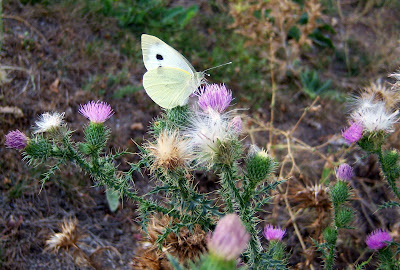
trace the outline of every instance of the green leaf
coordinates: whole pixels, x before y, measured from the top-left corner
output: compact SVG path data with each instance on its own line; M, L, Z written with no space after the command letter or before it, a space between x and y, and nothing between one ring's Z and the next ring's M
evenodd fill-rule
M400 203L393 201L389 201L387 202L386 202L379 206L378 210L389 208L398 207L400 207Z
M335 49L335 47L332 41L328 35L323 33L320 29L315 29L309 36L312 41L316 44L322 47L327 48Z
M301 32L299 28L296 26L294 26L290 28L288 32L288 38L291 39L291 38L297 40L295 41L299 41L301 36Z
M106 187L106 196L107 200L110 210L110 211L114 212L117 210L120 203L119 201L120 197L118 192L110 188Z
M183 270L184 268L179 264L178 260L168 253L166 254L168 259L170 263L174 269L175 270Z
M308 18L309 20L308 15L308 13L306 12L301 15L299 20L298 21L299 24L304 25L308 23Z
M367 261L365 261L358 265L356 265L356 270L363 270L365 265L369 264L369 263L371 260L373 256L373 254L372 254Z

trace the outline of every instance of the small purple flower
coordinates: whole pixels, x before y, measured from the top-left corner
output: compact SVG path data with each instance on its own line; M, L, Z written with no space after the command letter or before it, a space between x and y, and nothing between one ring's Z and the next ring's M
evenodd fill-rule
M87 118L92 122L97 123L103 123L108 119L114 114L114 111L112 110L110 105L105 102L97 101L98 102L92 101L84 105L81 105L79 112L81 114Z
M342 180L349 181L354 176L353 169L351 166L346 163L342 163L337 169L336 167L336 175L337 179Z
M380 229L376 229L376 230L369 234L367 237L365 241L369 248L371 249L378 250L383 248L387 246L388 244L385 242L391 242L393 239L391 235L390 235L388 231Z
M343 131L342 130L342 135L345 140L349 143L352 143L356 142L362 138L363 128L363 127L360 123L356 122L351 122L349 127Z
M230 104L232 100L232 92L223 85L211 84L200 90L198 103L201 108L206 112L207 112L211 109L217 112L222 113Z
M25 134L18 130L13 130L15 131L11 131L6 135L6 139L5 144L8 148L13 148L17 150L20 150L25 148L27 144L28 140L28 139Z
M263 234L266 239L270 241L281 241L286 231L285 229L281 229L280 227L274 227L273 225L267 224L264 228Z
M239 217L235 214L228 214L219 220L213 234L208 236L207 243L208 248L210 252L214 255L224 259L224 260L229 261L237 259L240 255L246 248L251 235L246 231L246 230Z
M242 131L242 120L240 116L236 116L231 120L230 124L233 130L236 134L240 134Z

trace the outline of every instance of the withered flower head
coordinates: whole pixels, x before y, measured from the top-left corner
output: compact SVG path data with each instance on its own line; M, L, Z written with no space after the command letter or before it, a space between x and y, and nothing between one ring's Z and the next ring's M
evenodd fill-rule
M45 250L51 250L56 253L61 249L65 249L67 250L73 247L76 247L82 235L79 233L77 225L78 221L75 217L68 220L66 218L60 225L61 233L54 233L46 242L46 246Z
M162 244L162 248L160 251L157 241L158 237L164 233L166 229L179 222L179 221L166 215L160 216L153 216L147 226L148 237L147 241L143 242L143 247L133 260L132 264L135 268L133 269L150 269L154 270L163 269L173 269L169 263L166 255L167 253L179 259L180 263L183 263L188 260L193 260L197 258L206 251L206 234L197 223L191 231L186 227L181 228L178 235L174 233L170 233ZM144 267L145 264L148 268Z
M386 110L390 110L395 108L395 107L400 101L400 93L399 89L395 88L396 87L389 88L384 85L384 84L378 82L376 83L371 83L370 86L364 88L361 94L363 98L372 100L374 103L381 102L385 103L385 106Z
M170 131L164 130L159 136L156 142L152 143L148 143L146 148L149 150L150 154L153 159L152 170L161 168L165 170L173 170L179 167L182 167L191 160L192 156L190 148L189 142L181 137L177 131Z
M288 198L296 209L301 209L314 210L309 214L313 214L307 219L312 222L306 225L311 228L314 236L312 237L318 237L321 232L326 225L326 220L330 213L332 208L327 187L321 184L307 185L305 186L299 182L295 182L295 184L290 185Z

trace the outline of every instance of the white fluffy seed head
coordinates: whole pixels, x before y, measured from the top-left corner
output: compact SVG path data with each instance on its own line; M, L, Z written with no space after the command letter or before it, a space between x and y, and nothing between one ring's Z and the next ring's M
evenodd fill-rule
M398 110L392 113L388 113L385 107L385 103L381 102L373 103L371 100L370 102L365 98L361 104L355 109L351 115L351 118L356 122L358 122L363 125L364 129L370 132L375 132L379 131L392 132L393 130L393 126L398 120Z
M34 128L34 132L35 134L49 131L53 129L56 129L62 126L64 122L63 117L64 119L64 113L53 112L53 113L46 112L41 115L35 123L36 127Z
M211 111L207 114L199 113L191 120L191 128L187 129L185 133L186 137L189 139L199 164L208 163L212 163L221 144L232 139L237 138L238 134L230 124L230 120L229 114L220 114L220 113Z

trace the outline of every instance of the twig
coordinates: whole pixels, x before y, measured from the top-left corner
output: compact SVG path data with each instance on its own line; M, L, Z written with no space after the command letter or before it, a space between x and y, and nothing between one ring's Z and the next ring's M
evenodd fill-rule
M320 98L318 95L314 100L311 105L304 109L304 110L302 114L295 125L289 133L289 135L292 135L295 130L296 130L300 123L303 119L307 113L310 107L311 109Z
M34 92L36 89L35 82L35 78L33 73L31 69L27 69L22 67L9 66L5 65L0 65L0 70L15 70L22 71L28 73L28 77L24 86L17 96L26 91L27 88L29 84L29 80L30 81L32 82L33 90Z
M272 93L270 109L270 127L272 130L273 126L274 118L274 113L276 98L276 86L274 78L274 71L273 64L274 54L272 48L272 36L270 36L270 53L272 60L271 58L270 65L271 80L272 88ZM271 147L273 142L273 133L271 132L269 132L269 142L267 146L267 148L269 151Z
M37 34L44 42L46 45L50 45L49 44L45 36L38 30L21 17L13 15L4 15L3 13L2 18L5 19L10 19L18 21L22 23L27 27Z

